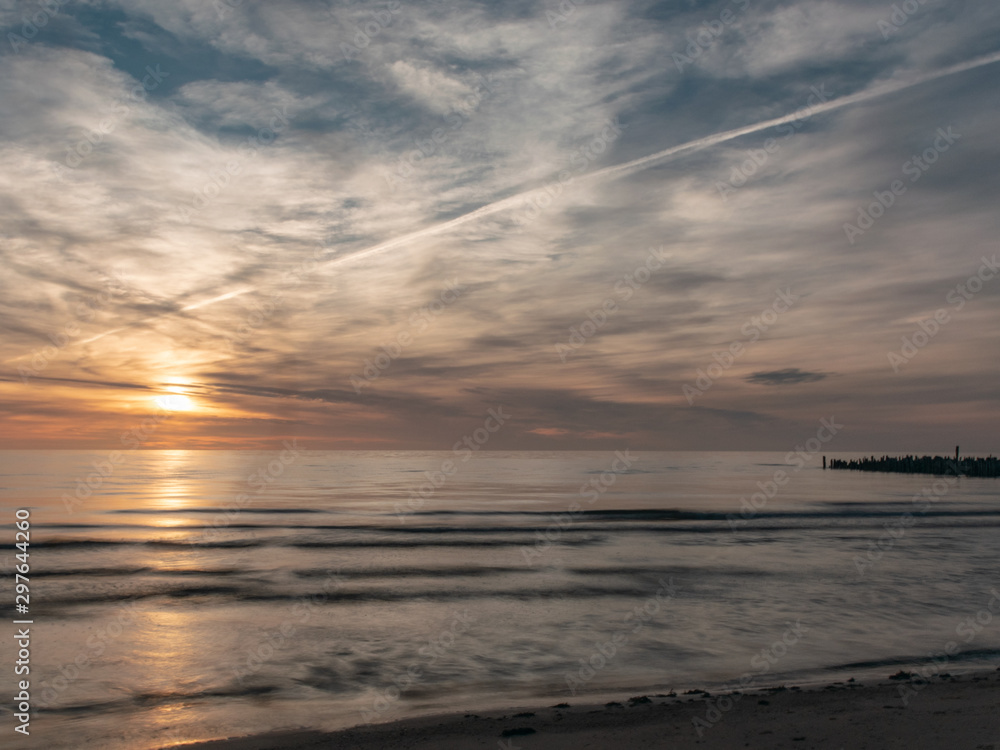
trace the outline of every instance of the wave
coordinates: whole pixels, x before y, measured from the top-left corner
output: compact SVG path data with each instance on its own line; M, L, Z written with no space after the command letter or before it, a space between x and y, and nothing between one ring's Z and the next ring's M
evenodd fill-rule
M612 509L568 511L564 510L530 511L412 510L405 510L405 518L412 519L441 517L554 518L576 518L609 521L723 521L740 515L740 509L734 507L732 511L698 511L675 509ZM758 519L811 518L871 518L896 517L903 515L897 510L871 510L872 503L841 501L822 503L826 507L841 508L845 510L793 511L772 511L764 509L755 511L754 517ZM316 514L345 515L369 518L395 519L399 517L395 512L375 513L362 513L331 510L292 508L248 508L239 510L239 515L268 514ZM198 507L178 509L129 509L106 511L111 514L161 515L210 514L226 515L227 509L220 507ZM912 514L916 518L937 517L1000 517L1000 510L950 510L938 508L924 512L915 510ZM377 524L361 525L341 525L316 525L309 528L351 529L366 528L388 528ZM90 524L63 524L35 524L39 528L91 528L100 525ZM879 502L878 506L915 506L911 500Z
M181 540L113 540L91 539L55 539L43 541L32 542L32 548L59 549L81 547L117 547L138 546L161 547L176 547L185 548L189 547L208 548L239 548L264 546L266 543L261 540L251 539L242 539L211 542L193 543ZM0 549L13 549L14 545L0 545Z
M285 547L305 549L358 549L391 548L456 547L493 547L535 545L536 538L514 539L483 539L447 540L439 539L417 540L308 540L290 541L286 538L254 539L240 539L225 541L206 541L177 539L173 540L104 540L90 539L82 540L66 539L32 543L32 548L60 549L110 547L150 547L210 549L237 549L261 547ZM597 543L604 538L586 538L571 540L561 540L557 543L566 546L579 546ZM15 545L0 545L0 549L13 549Z
M967 661L981 659L992 659L1000 656L1000 649L992 648L978 648L976 649L966 649L949 656L948 655L946 661L942 655L904 656L899 656L873 660L847 663L823 667L828 671L841 671L855 669L868 669L919 664L944 663Z
M194 576L198 575L215 576L239 575L247 571L235 568L211 569L200 568L188 569L172 569L148 567L117 567L95 568L77 568L65 570L53 569L32 571L32 577L37 578L94 577L123 577L137 575L179 576Z
M489 547L534 545L541 533L558 545L582 545L603 542L610 536L632 533L645 534L732 534L749 539L756 533L836 532L849 540L854 535L885 532L885 523L820 524L816 523L773 523L777 520L810 521L820 514L780 514L776 513L747 519L732 516L739 526L709 521L686 525L649 523L605 524L554 524L547 526L336 526L314 525L233 525L228 527L194 526L179 528L171 533L184 535L171 538L55 538L33 541L32 548L53 550L81 548L123 547L201 548L234 549L263 547L322 548L334 549L440 547ZM923 531L956 528L984 529L1000 527L1000 513L944 512L916 517L910 529ZM203 532L217 531L221 534L227 531L259 531L342 532L339 539L311 539L300 534L293 536L211 538ZM898 518L898 514L872 514L855 515L854 520ZM0 544L0 550L15 550L14 543ZM150 532L163 533L163 527L148 526ZM114 533L115 527L104 527L108 533Z
M479 578L534 574L552 571L544 566L479 566L466 565L443 567L370 567L350 569L310 568L290 570L290 575L300 579L328 578L334 574L346 580L416 578ZM120 577L136 576L189 577L195 576L216 577L238 577L261 572L253 569L239 568L191 568L181 569L146 567L121 567L45 570L34 573L34 577L57 578ZM662 568L645 566L589 567L558 568L560 572L587 577L600 576L619 576L648 577L665 575ZM756 569L725 568L724 575L733 577L750 576L757 578L773 575L769 572ZM670 569L671 575L696 575L705 572L700 568L673 565Z
M227 508L206 506L202 507L170 508L164 509L121 509L106 511L111 514L147 514L152 515L198 513L227 513ZM239 513L252 514L311 514L328 512L323 510L306 508L247 508L239 508Z
M459 601L476 599L529 601L542 600L568 600L599 598L645 598L650 596L649 588L638 585L631 587L576 586L529 589L521 587L502 588L389 590L381 589L357 591L302 591L294 593L286 591L259 591L257 587L223 586L200 586L153 589L129 592L119 591L47 600L40 608L48 616L58 613L59 607L118 603L154 599L185 599L201 597L224 597L227 602L274 602L327 604L382 602L435 601Z
M464 577L483 577L496 575L521 574L538 572L536 568L520 567L496 567L454 566L456 567L416 568L373 568L338 571L338 575L351 579L362 578L378 578L423 577L433 578ZM306 569L293 571L294 576L307 579L312 578L328 577L332 572L328 569Z
M43 714L81 714L100 713L126 709L133 707L149 707L174 704L185 704L194 701L217 698L226 699L258 696L278 692L280 687L268 685L249 685L239 687L214 689L192 692L136 693L131 696L112 701L77 703L62 706L47 705L43 699L38 700L33 710Z

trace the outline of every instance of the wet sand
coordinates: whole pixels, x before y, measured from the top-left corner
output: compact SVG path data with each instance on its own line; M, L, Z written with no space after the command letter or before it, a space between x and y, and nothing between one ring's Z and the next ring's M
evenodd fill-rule
M200 743L183 747L210 750L461 750L484 747L493 750L576 750L586 748L730 750L734 748L759 748L881 750L889 748L924 749L1000 750L1000 669L955 677L944 675L924 681L899 674L868 684L837 683L820 689L772 688L742 694L708 695L702 691L675 695L650 694L599 705L573 704L530 709L439 715L333 732L295 731Z

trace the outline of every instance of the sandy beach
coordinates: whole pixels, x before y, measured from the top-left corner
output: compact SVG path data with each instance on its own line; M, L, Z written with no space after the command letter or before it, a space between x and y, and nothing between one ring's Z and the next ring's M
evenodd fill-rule
M836 683L815 690L781 686L743 694L709 695L701 691L674 695L644 695L598 705L568 704L532 709L439 715L329 733L297 731L200 743L184 747L212 750L279 750L303 748L350 750L463 750L468 748L574 750L581 748L651 748L692 749L767 748L879 750L890 748L967 748L971 750L1000 749L1000 669L954 677L945 674L926 681L900 674L874 683Z

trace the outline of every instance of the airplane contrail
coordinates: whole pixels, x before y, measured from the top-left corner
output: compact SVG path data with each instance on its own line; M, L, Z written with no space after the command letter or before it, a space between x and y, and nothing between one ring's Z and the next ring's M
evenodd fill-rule
M67 346L88 344L114 334L124 331L168 314L164 313L160 315L150 316L139 321L114 329L106 331L81 341L77 341L66 345ZM182 307L180 311L187 311L196 309L242 295L256 290L250 287L234 291ZM16 361L34 355L29 353L5 360L4 364Z
M192 310L232 298L255 290L252 288L246 288L244 289L235 291L224 294L217 297L206 300L183 307L180 311L187 311Z
M800 119L803 115L801 109L792 113L764 121L689 141L631 161L598 170L574 179L582 181L596 181L620 178L654 165L676 155L702 149ZM886 95L942 78L991 64L1000 62L1000 51L939 70L906 79L878 84L866 90L808 107L810 115L827 112ZM322 264L328 267L365 257L427 237L446 232L459 226L520 205L526 196L536 193L542 188L535 188L486 205L451 220L388 240L352 254Z
M618 165L607 167L584 176L583 180L606 178L615 178L636 172L674 155L704 148L800 119L802 109L790 114L697 139ZM908 80L890 81L875 86L863 91L807 107L810 115L826 112L893 93L925 83L1000 61L1000 51L930 73L921 75Z
M603 168L573 179L585 182L618 179L663 162L671 157L699 150L801 119L803 109L789 114L696 139L620 164ZM456 218L382 242L352 254L322 262L319 267L329 268L366 257L428 237L443 233L468 223L521 205L527 196L537 193L542 188L534 188L488 204ZM991 64L1000 62L1000 51L925 74L881 83L859 92L807 107L810 115L832 111L855 104L881 97L936 80ZM194 310L255 291L260 287L249 287L186 306L181 311ZM138 324L128 326L103 333L79 343L89 343ZM6 362L14 361L30 355L24 355Z
M196 309L242 295L256 290L253 288L246 288L244 289L231 292L180 308L181 311L187 311ZM156 315L135 323L116 329L107 331L77 343L82 344L87 344L105 337L119 332L156 318Z

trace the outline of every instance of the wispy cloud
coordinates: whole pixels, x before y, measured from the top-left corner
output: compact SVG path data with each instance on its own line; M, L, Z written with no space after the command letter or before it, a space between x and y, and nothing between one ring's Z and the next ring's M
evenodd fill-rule
M37 36L13 48L6 33L20 33L21 13L4 11L0 127L0 304L3 424L10 441L108 443L168 385L184 388L200 407L165 424L157 444L196 437L201 445L259 445L297 431L333 447L441 447L495 403L506 403L519 417L496 438L496 448L606 447L695 448L784 445L828 405L850 403L852 432L915 442L955 428L988 442L998 291L987 284L901 374L886 372L885 357L996 249L995 163L1000 106L989 95L999 62L1000 10L930 2L887 37L879 24L891 9L851 0L689 4L584 2L554 28L542 7L521 4L305 2L223 4L118 0L103 5L67 4ZM758 337L693 408L680 390L772 302L775 288L792 289L800 300L775 323L752 326ZM962 135L853 245L843 233L931 142L941 127ZM404 333L413 340L359 395L349 380ZM611 299L622 304L564 363L554 351ZM689 66L675 63L698 31L738 4L741 8ZM453 278L463 285L461 300L434 315L421 315ZM642 283L627 283L653 248L663 248L663 266ZM114 272L129 278L127 292L100 297ZM720 201L718 186L735 175L741 186ZM57 399L63 422L47 405Z
M827 373L817 372L809 372L803 371L798 368L787 368L779 370L759 372L754 372L746 378L746 382L762 385L793 385L803 383L817 382L827 377Z

